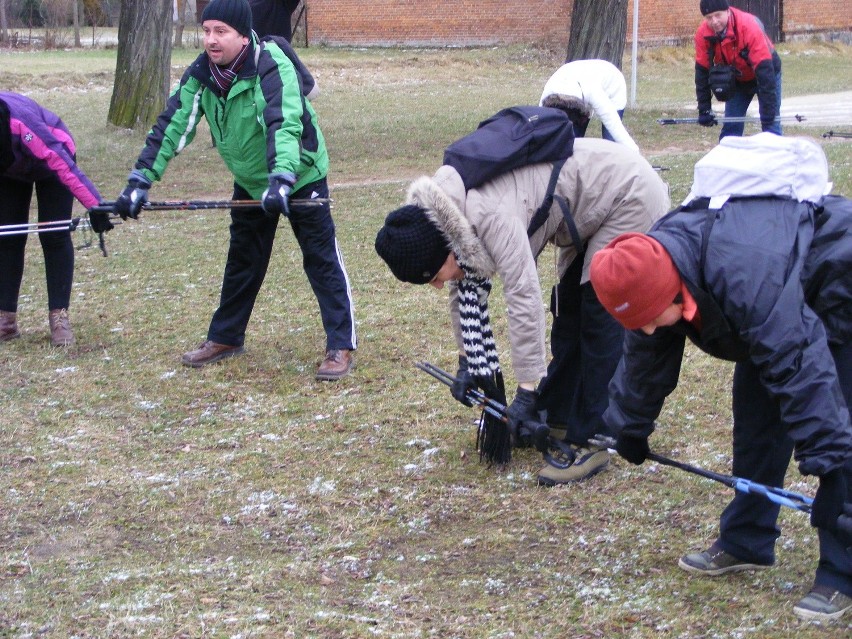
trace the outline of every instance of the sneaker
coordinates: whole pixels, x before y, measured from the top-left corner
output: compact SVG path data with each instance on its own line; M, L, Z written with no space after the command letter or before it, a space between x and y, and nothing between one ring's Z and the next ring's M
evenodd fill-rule
M794 606L793 610L796 615L803 620L828 621L840 619L844 614L852 608L852 598L828 586L822 585L814 585L809 593Z
M350 350L342 349L327 350L324 361L320 365L316 374L317 381L335 381L340 379L349 374L354 367L354 359Z
M181 360L182 364L189 367L198 368L244 352L244 346L234 346L222 344L207 340L199 345L197 349L184 353Z
M49 316L49 325L51 333L51 345L59 347L72 345L75 340L70 324L70 320L67 309L50 309Z
M16 320L16 313L14 312L0 311L0 342L3 342L20 337L20 332Z
M715 543L707 550L700 553L691 553L679 558L678 566L689 572L711 576L716 576L731 572L764 569L769 567L773 564L757 564L745 562L722 550Z
M561 469L549 464L545 465L538 473L538 485L550 486L581 481L593 476L608 466L610 459L610 455L607 449L595 447L578 447L571 445L575 455L575 459L567 468Z

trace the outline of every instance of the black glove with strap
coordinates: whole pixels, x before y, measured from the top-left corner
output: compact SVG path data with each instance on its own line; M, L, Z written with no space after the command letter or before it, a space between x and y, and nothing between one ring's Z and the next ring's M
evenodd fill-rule
M467 358L463 355L459 355L459 366L455 376L456 378L451 387L451 395L458 401L467 406L473 406L474 404L468 396L468 391L478 388L474 376L469 372Z
M698 119L698 123L702 126L706 127L715 126L717 122L715 115L710 109L705 111L699 111Z
M288 216L290 212L289 203L289 197L296 180L296 176L292 173L277 173L269 175L269 185L262 195L262 207L268 217L273 218L281 215Z
M549 428L542 418L537 408L538 395L537 391L525 389L519 386L514 399L507 410L507 414L513 447L519 448L534 447L543 452L547 450L549 432Z
M617 438L616 447L617 453L623 458L632 464L641 465L648 457L650 451L647 438L628 435L622 432Z
M113 229L115 227L109 218L109 214L105 211L93 209L89 209L87 213L88 213L89 222L91 227L94 232L99 234L107 232Z
M129 217L133 219L137 219L144 205L147 201L148 190L151 186L151 182L139 169L134 169L128 177L128 184L119 196L113 206L113 212L125 220Z

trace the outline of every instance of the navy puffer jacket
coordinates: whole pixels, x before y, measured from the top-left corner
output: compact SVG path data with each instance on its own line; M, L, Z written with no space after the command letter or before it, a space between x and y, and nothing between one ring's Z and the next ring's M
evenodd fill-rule
M701 333L684 321L648 336L638 330L627 333L625 351L610 387L611 402L603 418L612 431L648 437L665 399L677 384L686 337L709 355L732 361L750 361L758 368L763 385L779 402L782 418L796 444L795 456L802 474L820 475L842 465L852 454L852 428L828 344L847 344L852 336L852 200L834 196L825 198L820 206L782 198L745 198L729 200L719 211L708 211L706 199L678 209L661 219L649 233L665 246L698 306L702 327Z

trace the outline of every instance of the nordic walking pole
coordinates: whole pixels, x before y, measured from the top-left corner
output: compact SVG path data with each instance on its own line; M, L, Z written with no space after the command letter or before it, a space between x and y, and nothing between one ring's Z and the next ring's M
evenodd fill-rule
M822 138L830 138L835 137L848 139L852 139L852 133L844 132L837 132L830 130L827 132L822 134Z
M48 222L40 222L16 224L4 225L0 226L0 236L17 235L21 234L38 233L56 231L74 231L77 227L81 220L80 216L67 220L60 220Z
M475 389L469 389L467 392L467 397L473 405L485 411L504 422L508 422L508 418L506 414L506 407ZM445 371L426 362L416 362L415 366L446 385L451 387L456 378Z
M730 123L760 123L760 118L748 116L738 117L727 117L721 116L715 118L715 123L721 124ZM656 121L662 125L691 124L695 124L699 123L699 118L661 118ZM777 116L774 121L786 121L794 119L799 122L806 120L805 116L796 114L789 116Z
M773 502L800 511L810 513L813 499L801 494L779 488L769 486L734 476L723 475L681 462L673 460L653 452L649 452L648 459L664 465L671 466L721 483L739 492L763 496ZM614 449L617 441L613 438L601 435L597 435L589 440L590 444Z
M576 456L573 450L567 443L546 437L541 440L533 436L536 449L542 452L544 458L547 463L557 468L562 469L569 467L574 461ZM472 404L508 424L509 421L505 406L487 396L477 389L468 389L466 396ZM427 362L416 362L415 366L450 387L457 379L449 373ZM552 449L559 451L566 457L564 462L557 459L550 453Z
M223 200L213 201L187 200L185 201L159 201L147 202L142 206L142 210L202 210L236 208L256 208L262 206L262 202L258 200ZM329 198L314 198L310 199L295 199L289 200L290 204L302 206L319 206L333 201ZM91 210L102 212L111 212L115 204L113 200L100 203Z
M5 230L22 229L32 227L36 229L44 227L59 226L75 226L82 219L79 217L63 220L59 220L39 222L29 222L17 224L1 225L0 229Z

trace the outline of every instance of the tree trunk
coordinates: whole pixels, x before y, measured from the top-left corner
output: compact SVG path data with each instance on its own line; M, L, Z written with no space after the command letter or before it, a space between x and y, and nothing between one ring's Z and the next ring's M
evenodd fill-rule
M566 62L582 59L606 59L620 69L625 45L628 4L627 0L574 0Z
M170 83L170 62L172 46L172 0L122 0L118 34L118 43L115 79L108 117L108 122L123 128L149 128L165 105Z
M80 32L80 4L79 0L73 0L72 6L72 10L74 38L74 46L79 49L82 46Z
M182 38L186 22L187 4L186 0L175 0L176 21L174 37L174 48L182 48Z
M8 21L6 12L7 0L0 0L0 42L5 43L8 39Z

